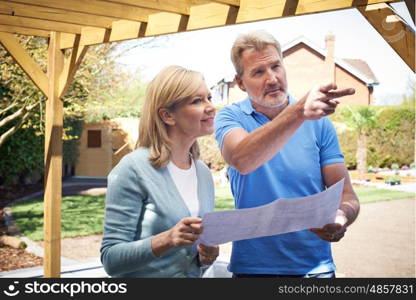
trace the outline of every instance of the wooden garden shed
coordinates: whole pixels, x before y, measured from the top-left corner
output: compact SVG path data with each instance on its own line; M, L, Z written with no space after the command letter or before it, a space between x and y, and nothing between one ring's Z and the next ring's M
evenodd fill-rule
M415 72L415 33L402 18L396 15L389 3L402 1L360 0L220 0L216 1L198 0L73 0L69 1L55 0L0 0L0 43L12 56L47 98L45 144L45 167L44 248L44 277L60 277L61 203L63 104L60 99L65 93L89 45L120 41L184 31L299 15L353 8L357 9L390 45L410 68ZM14 34L49 37L48 70L46 75L37 63L25 51ZM415 23L415 0L405 0L406 5ZM67 58L63 52L72 50Z

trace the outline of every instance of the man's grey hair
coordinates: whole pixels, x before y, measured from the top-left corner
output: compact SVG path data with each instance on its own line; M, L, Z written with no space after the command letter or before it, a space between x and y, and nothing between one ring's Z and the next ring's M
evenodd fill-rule
M280 43L270 34L263 30L259 30L248 33L239 35L235 41L232 47L231 52L231 59L235 69L238 76L242 76L244 71L241 62L241 57L243 52L248 49L253 49L257 51L261 51L270 45L275 47L279 54L282 59L282 55Z

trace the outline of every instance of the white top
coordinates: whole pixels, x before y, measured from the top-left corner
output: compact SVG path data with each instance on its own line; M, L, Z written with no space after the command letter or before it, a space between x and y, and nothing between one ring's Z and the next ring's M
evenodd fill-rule
M190 169L179 169L171 160L168 164L167 168L181 196L188 208L192 217L198 216L199 206L197 191L197 178L195 164L193 160L192 160Z

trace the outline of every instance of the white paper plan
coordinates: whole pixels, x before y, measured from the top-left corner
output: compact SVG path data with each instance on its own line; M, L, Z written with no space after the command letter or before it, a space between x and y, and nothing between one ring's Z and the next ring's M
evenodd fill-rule
M298 198L282 198L262 206L251 208L224 211L212 212L205 214L202 221L203 231L197 242L207 245L219 245L227 242L259 237L280 234L313 228L319 228L327 224L334 222L337 210L339 206L343 190L344 178L324 191L310 196Z

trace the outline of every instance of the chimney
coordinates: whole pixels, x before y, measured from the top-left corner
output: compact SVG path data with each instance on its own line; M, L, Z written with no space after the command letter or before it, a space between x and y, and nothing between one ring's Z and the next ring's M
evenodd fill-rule
M328 33L325 38L326 46L325 68L326 74L326 79L330 82L335 82L335 70L334 53L335 41L335 37L332 33Z

